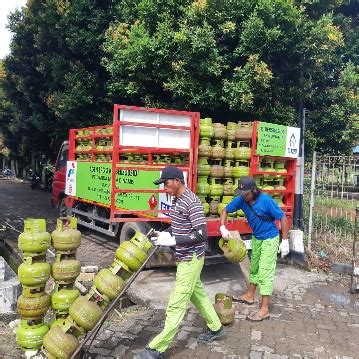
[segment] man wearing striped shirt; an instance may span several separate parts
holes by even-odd
[[[177,270],[175,286],[171,294],[166,313],[166,319],[163,331],[153,339],[145,350],[138,354],[137,358],[163,358],[163,354],[173,340],[183,319],[190,301],[194,304],[207,323],[208,331],[197,338],[198,342],[208,343],[224,335],[224,330],[209,298],[205,292],[201,283],[200,276],[204,263],[205,245],[207,238],[206,222],[202,204],[196,195],[185,186],[183,172],[177,167],[168,166],[164,169],[159,180],[155,184],[163,184],[167,193],[174,197],[170,212],[171,226],[169,231],[157,232],[156,245],[175,247],[175,254]]]

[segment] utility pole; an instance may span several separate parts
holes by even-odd
[[[298,115],[298,126],[300,129],[300,137],[299,156],[297,160],[296,170],[295,187],[295,199],[294,208],[293,225],[294,229],[298,229],[303,230],[303,202],[304,180],[304,143],[305,121],[305,109],[302,101],[300,101]]]
[[[308,226],[308,250],[311,251],[311,242],[313,227],[313,219],[314,199],[315,192],[316,176],[316,151],[313,152],[312,165],[311,181],[310,198],[309,221]]]

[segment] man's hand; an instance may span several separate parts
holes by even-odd
[[[176,244],[176,240],[174,236],[173,236],[168,232],[155,232],[155,234],[157,238],[155,238],[155,245],[160,246],[169,246],[167,247],[175,246]]]
[[[226,225],[221,225],[220,227],[220,231],[223,239],[229,239],[230,237],[230,233],[226,227],[224,226]]]
[[[288,239],[282,239],[282,241],[279,247],[278,252],[279,253],[280,251],[281,255],[281,258],[283,258],[288,255],[290,251],[289,248],[289,243]]]

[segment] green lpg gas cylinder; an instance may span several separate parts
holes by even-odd
[[[102,268],[99,272],[94,279],[94,284],[98,291],[103,294],[107,296],[108,298],[112,300],[116,298],[122,289],[126,285],[122,278],[114,274],[107,268]]]
[[[16,341],[19,346],[25,350],[36,350],[40,349],[43,343],[43,339],[49,329],[47,325],[42,322],[37,324],[31,325],[25,320],[21,320],[21,324],[16,333]]]
[[[137,271],[141,266],[147,258],[147,254],[145,252],[129,241],[124,241],[119,247],[116,251],[115,255],[117,259],[123,262],[128,266],[130,270],[135,271]]]
[[[57,226],[55,231],[53,231],[51,235],[52,239],[52,243],[53,247],[57,250],[66,251],[75,250],[80,246],[81,242],[81,232],[74,228],[71,228],[71,222],[69,225],[66,219],[61,218],[57,220]],[[68,220],[71,221],[71,218]]]
[[[233,306],[232,305],[232,298],[228,296],[223,293],[217,293],[215,296],[215,301],[214,308],[220,320],[223,325],[228,325],[233,323],[235,319],[235,310]]]
[[[245,245],[243,241],[242,240],[234,239],[224,240],[222,237],[219,242],[219,246],[222,250],[224,254],[225,258],[231,262],[233,262],[237,263],[243,261],[247,254],[247,250]]]
[[[138,231],[136,231],[134,236],[132,237],[130,241],[145,252],[147,252],[151,247],[152,249],[153,245],[147,236],[142,233]]]
[[[43,340],[44,348],[48,357],[52,359],[69,359],[76,350],[79,345],[78,339],[74,335],[65,333],[59,325],[54,325],[48,332],[45,336]]]
[[[24,232],[19,235],[18,240],[18,245],[20,250],[25,253],[40,253],[46,251],[50,247],[51,243],[51,237],[49,233],[45,232],[34,233],[28,232]]]
[[[18,271],[18,276],[20,283],[27,286],[31,286],[44,285],[50,277],[51,268],[49,264],[44,262],[37,262],[32,264],[23,263],[19,266]]]
[[[79,260],[73,259],[62,259],[64,260],[53,262],[52,265],[52,275],[55,280],[55,281],[65,283],[71,283],[75,282],[76,279],[80,273],[81,269],[81,264]]]
[[[40,319],[47,311],[49,307],[50,303],[50,297],[45,292],[41,296],[33,297],[26,297],[23,295],[20,296],[17,301],[17,312],[22,318],[29,319]]]
[[[103,312],[99,306],[95,303],[86,299],[85,297],[81,296],[71,305],[69,311],[70,315],[76,324],[88,331],[92,329],[101,317]]]
[[[63,311],[68,311],[73,302],[80,296],[80,293],[78,289],[74,288],[61,288],[63,289],[55,290],[51,295],[51,306],[54,310]]]

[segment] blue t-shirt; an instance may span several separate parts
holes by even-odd
[[[269,222],[264,220],[257,217],[249,207],[242,196],[238,196],[233,199],[226,207],[227,213],[232,213],[242,209],[246,216],[249,224],[253,231],[253,235],[257,238],[255,239],[263,240],[275,237],[279,234],[278,228],[276,226],[274,221]],[[284,213],[273,199],[272,197],[264,193],[260,193],[258,198],[252,205],[253,210],[259,215],[272,217],[277,220],[283,219]]]

